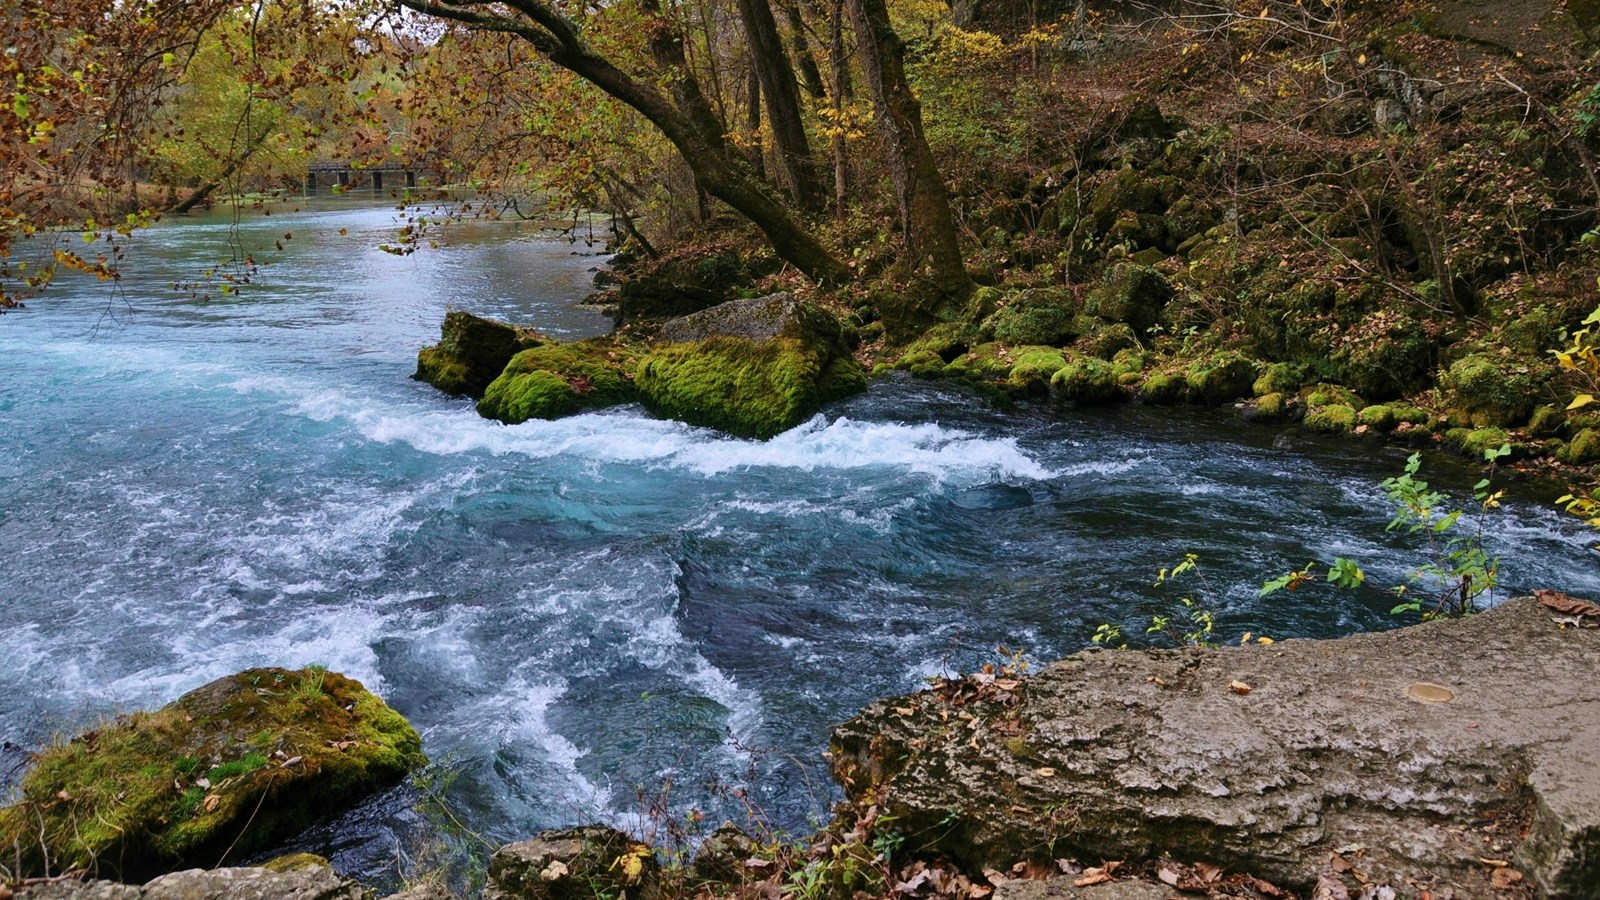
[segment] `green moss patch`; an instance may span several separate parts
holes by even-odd
[[[607,338],[568,344],[550,344],[523,351],[512,358],[503,371],[487,388],[478,406],[481,415],[515,425],[531,419],[554,419],[588,409],[617,405],[635,400],[637,395],[627,374],[635,359],[629,351]]]
[[[460,311],[447,312],[441,327],[441,340],[435,345],[422,348],[418,354],[418,367],[413,377],[453,394],[481,397],[486,388],[501,372],[512,357],[520,351],[543,343],[543,338],[535,332]]]
[[[103,876],[139,881],[174,869],[214,866],[225,857],[235,860],[391,784],[425,762],[418,735],[405,719],[352,679],[322,670],[253,669],[209,683],[155,712],[136,713],[41,752],[22,782],[20,802],[0,810],[0,851],[28,877],[84,868]]]
[[[984,328],[990,331],[999,342],[1016,345],[1059,345],[1074,339],[1079,333],[1075,322],[1077,315],[1076,303],[1069,292],[1056,288],[1039,288],[1022,291],[1006,305],[984,321]]]
[[[1120,402],[1128,399],[1128,394],[1121,385],[1118,372],[1112,364],[1090,356],[1074,355],[1067,364],[1054,373],[1050,380],[1051,394],[1055,399],[1079,405],[1094,405]]]
[[[1352,406],[1341,404],[1332,404],[1312,409],[1305,415],[1304,424],[1313,430],[1334,433],[1349,433],[1354,431],[1357,421],[1357,412]]]
[[[1199,359],[1190,364],[1184,376],[1189,401],[1199,404],[1220,404],[1250,395],[1252,386],[1257,377],[1257,364],[1252,360],[1233,352],[1222,352]]]
[[[1047,390],[1053,375],[1067,364],[1067,357],[1062,351],[1048,347],[1036,346],[1020,348],[1013,354],[1013,364],[1008,374],[1006,383],[1008,388],[1019,393],[1030,394],[1040,394]]]
[[[761,343],[738,337],[712,337],[698,342],[668,345],[641,359],[634,378],[642,402],[656,414],[746,437],[766,439],[795,426],[813,415],[824,404],[864,390],[865,374],[851,356],[785,336]]]
[[[1438,382],[1440,397],[1446,408],[1459,413],[1475,426],[1510,426],[1526,422],[1539,395],[1539,381],[1532,373],[1534,367],[1526,364],[1521,365],[1486,354],[1472,354],[1454,362],[1440,376]]]

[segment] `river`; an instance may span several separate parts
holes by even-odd
[[[1257,599],[1264,578],[1337,554],[1362,562],[1374,584],[1395,584],[1422,558],[1416,541],[1384,532],[1389,510],[1379,481],[1400,471],[1405,451],[1241,424],[1229,411],[997,409],[950,387],[893,378],[764,444],[652,419],[636,407],[509,427],[477,417],[471,403],[410,380],[417,348],[434,340],[447,307],[507,318],[567,339],[605,331],[608,320],[574,305],[603,259],[595,248],[514,223],[465,223],[445,229],[438,247],[400,258],[377,249],[397,228],[394,210],[324,200],[319,207],[168,222],[134,236],[126,278],[114,286],[66,277],[28,309],[0,318],[0,739],[28,749],[115,712],[154,706],[246,666],[321,664],[363,680],[415,723],[438,770],[423,787],[405,787],[298,843],[369,879],[415,863],[437,822],[419,798],[439,793],[464,828],[495,842],[590,819],[649,829],[648,802],[668,782],[670,810],[706,809],[708,825],[755,809],[783,828],[802,829],[834,799],[821,759],[830,726],[876,697],[917,689],[927,678],[995,661],[1000,645],[1045,661],[1083,648],[1099,622],[1138,624],[1182,592],[1151,587],[1158,570],[1197,553],[1203,578],[1182,582],[1218,612],[1218,635],[1325,636],[1396,626],[1387,596],[1313,588]],[[1490,528],[1491,547],[1504,556],[1502,594],[1545,585],[1584,595],[1600,591],[1590,534],[1549,506],[1552,487],[1517,482]],[[237,296],[171,289],[228,253],[231,244],[268,263]],[[1460,489],[1476,474],[1462,463],[1430,455],[1423,470]]]

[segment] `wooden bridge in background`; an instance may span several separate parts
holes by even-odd
[[[373,193],[380,194],[388,187],[416,188],[418,170],[411,165],[397,161],[388,161],[373,165],[363,166],[341,161],[316,161],[309,167],[304,184],[304,193],[309,196],[317,194],[322,186],[326,185],[340,191],[348,191],[358,188],[365,182]]]

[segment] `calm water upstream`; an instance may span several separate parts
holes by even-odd
[[[1227,414],[997,412],[959,392],[894,379],[765,444],[650,419],[636,408],[505,428],[407,376],[449,306],[525,322],[567,338],[602,332],[607,321],[575,307],[601,258],[513,223],[454,227],[438,249],[399,259],[375,249],[394,234],[392,210],[324,204],[320,210],[247,217],[235,232],[220,219],[167,223],[136,238],[130,273],[118,289],[67,280],[28,310],[0,320],[0,739],[28,748],[115,711],[159,705],[213,678],[251,666],[322,664],[361,679],[412,720],[443,767],[455,814],[493,841],[591,819],[633,824],[636,787],[672,779],[674,806],[711,808],[713,821],[739,808],[725,788],[741,786],[781,823],[799,828],[832,797],[818,760],[830,726],[875,697],[916,689],[926,677],[991,661],[999,643],[1048,659],[1083,648],[1096,623],[1147,616],[1155,570],[1198,552],[1224,635],[1325,636],[1392,626],[1387,598],[1308,591],[1257,600],[1259,582],[1315,557],[1353,556],[1382,584],[1398,580],[1418,557],[1412,544],[1388,534],[1380,480],[1400,470],[1404,452],[1243,426]],[[1541,502],[1549,493],[1518,483],[1493,536],[1511,589],[1550,585],[1581,594],[1600,590],[1587,536]],[[303,843],[370,877],[391,868],[426,828],[406,787]],[[202,303],[169,287],[226,254],[229,237],[271,262],[240,298]],[[999,482],[1023,489],[1033,505],[991,510],[974,488]],[[1464,485],[1472,473],[1441,456],[1423,469]],[[283,254],[258,251],[292,232]]]

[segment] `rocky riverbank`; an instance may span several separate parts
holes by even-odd
[[[1600,896],[1600,781],[1591,760],[1600,735],[1600,609],[1553,609],[1524,597],[1471,617],[1328,641],[1300,640],[1217,649],[1083,652],[1032,674],[983,672],[873,705],[834,732],[832,766],[849,799],[831,825],[800,845],[723,828],[700,846],[697,858],[663,867],[654,849],[603,826],[551,833],[503,848],[489,862],[488,898],[791,896],[804,880],[817,895],[894,896],[903,900],[1064,897],[1288,896],[1497,898],[1527,896],[1580,900]],[[123,729],[125,740],[87,735],[42,756],[25,782],[23,802],[1,812],[14,853],[27,853],[21,819],[79,821],[91,775],[155,768],[113,749],[189,718],[215,724],[200,700],[258,708],[259,697],[304,695],[303,674],[259,670],[221,681]],[[413,731],[392,747],[353,724],[293,745],[297,756],[238,775],[212,773],[190,817],[240,809],[229,785],[256,785],[250,821],[213,822],[212,833],[258,846],[307,808],[299,786],[324,784],[311,776],[388,746],[371,768],[386,780],[417,760]],[[362,896],[360,887],[301,857],[255,869],[169,874],[140,887],[108,882],[40,881],[19,885],[22,898],[136,900]],[[143,820],[121,818],[122,842],[70,860],[101,875],[181,869],[181,858],[130,837],[183,825],[170,813]],[[354,683],[328,673],[321,689],[346,716],[373,708],[376,698],[336,702]],[[179,755],[163,803],[180,807],[189,795]],[[414,900],[445,896],[436,884],[401,895]],[[70,843],[50,855],[66,869]],[[205,799],[231,790],[226,808]]]

